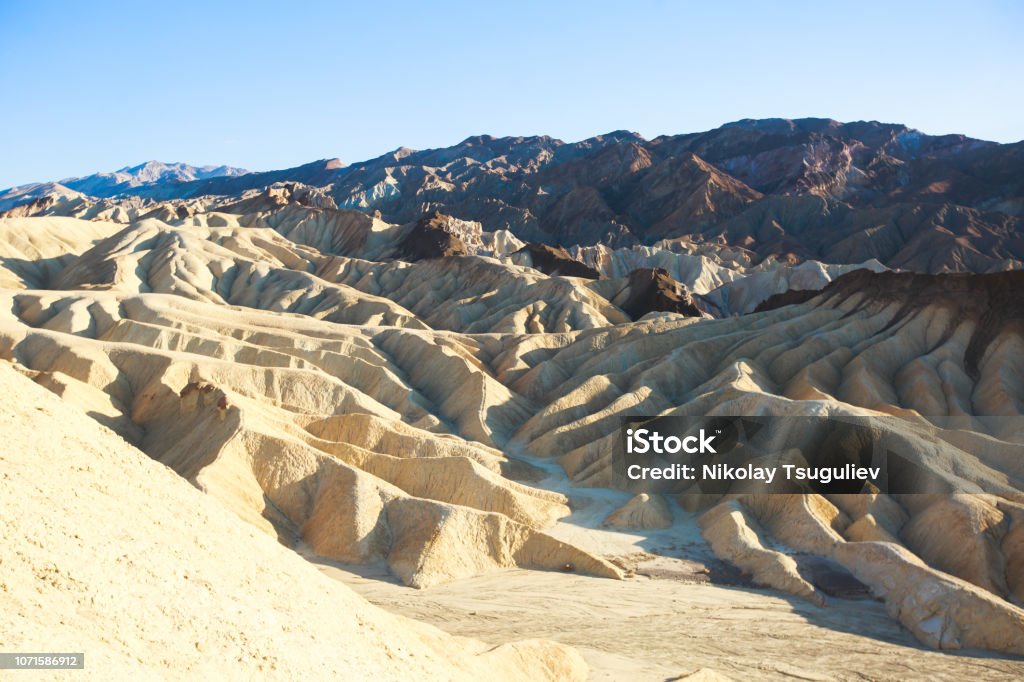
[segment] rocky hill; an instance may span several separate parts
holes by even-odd
[[[180,679],[236,677],[242,669],[263,678],[407,679],[410,674],[427,679],[478,680],[491,675],[520,680],[584,680],[587,668],[576,652],[550,642],[528,641],[495,648],[378,610],[230,512],[81,411],[14,371],[9,363],[0,363],[0,388],[19,399],[3,403],[0,415],[6,446],[0,457],[0,507],[4,519],[0,539],[13,550],[4,558],[4,575],[0,597],[4,626],[0,641],[5,649],[26,651],[45,639],[53,648],[85,653],[85,671],[93,678]],[[25,542],[27,536],[46,541]]]

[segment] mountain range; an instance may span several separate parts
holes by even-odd
[[[419,151],[404,148],[351,166],[333,158],[279,171],[249,173],[229,167],[203,168],[155,163],[58,183],[85,196],[162,201],[233,195],[279,182],[299,183],[318,189],[324,206],[359,210],[393,223],[406,223],[436,209],[459,219],[479,222],[485,231],[508,230],[522,240],[560,246],[604,244],[613,247],[652,245],[664,239],[722,243],[751,250],[756,256],[855,264],[874,258],[887,266],[923,272],[987,272],[1019,267],[1024,256],[1024,143],[999,144],[957,135],[930,136],[903,125],[872,122],[841,123],[828,119],[741,120],[707,132],[644,139],[636,133],[618,131],[570,144],[548,137],[471,137],[452,147]],[[0,207],[10,209],[53,190],[49,184],[0,193]]]
[[[34,183],[11,188],[0,193],[0,211],[49,195],[71,192],[96,197],[113,197],[132,193],[146,187],[164,184],[185,183],[219,177],[236,177],[246,174],[246,170],[222,165],[197,167],[182,163],[164,163],[157,161],[150,161],[135,166],[125,167],[113,172],[101,173],[49,182]]]

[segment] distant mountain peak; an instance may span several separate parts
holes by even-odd
[[[248,174],[248,170],[222,165],[217,166],[211,165],[199,167],[180,162],[168,163],[152,159],[133,166],[126,166],[113,172],[101,172],[86,176],[61,179],[60,184],[81,193],[101,198],[112,197],[137,188],[166,183],[182,183],[221,177],[236,177]]]
[[[493,142],[499,138],[486,134],[482,134],[480,135],[476,135],[470,136],[465,139],[456,146],[471,146],[479,144],[485,144]]]
[[[150,160],[133,166],[126,166],[112,172],[100,172],[85,176],[65,178],[57,182],[32,183],[0,192],[0,206],[8,208],[28,198],[46,191],[47,187],[55,184],[78,193],[99,198],[111,198],[141,188],[166,184],[182,183],[217,178],[232,178],[249,174],[248,170],[224,165],[210,165],[199,167],[179,162],[167,163],[156,160]]]
[[[793,119],[784,118],[744,119],[727,123],[721,126],[721,129],[738,128],[752,130],[772,134],[782,134],[798,132],[822,132],[842,128],[844,124],[831,118],[805,117]]]
[[[235,176],[247,174],[248,170],[222,165],[213,165],[195,166],[181,162],[164,162],[157,160],[149,160],[134,166],[126,166],[113,172],[135,176],[155,176],[158,180],[163,175],[170,173],[175,173],[187,176],[191,179],[202,179],[208,177]],[[114,175],[110,173],[98,173],[93,175],[105,176]],[[73,178],[79,180],[85,178]]]
[[[634,131],[619,129],[601,135],[595,136],[595,139],[610,140],[626,142],[631,141],[643,142],[647,140],[640,134]]]

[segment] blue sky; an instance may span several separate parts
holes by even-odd
[[[1010,0],[962,2],[670,2],[666,0],[623,2],[424,2],[354,3],[99,2],[95,3],[0,0],[0,69],[4,94],[0,109],[0,187],[109,170],[151,159],[272,169],[335,156],[351,163],[403,146],[422,148],[451,145],[473,134],[514,135],[547,134],[570,141],[617,129],[635,130],[648,137],[708,129],[738,118],[822,116],[845,120],[871,119],[905,123],[929,133],[959,132],[1000,141],[1024,140],[1024,4]]]

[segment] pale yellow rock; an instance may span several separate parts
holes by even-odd
[[[91,679],[178,679],[256,677],[284,679],[514,679],[585,680],[587,669],[577,653],[551,642],[529,641],[495,648],[382,612],[222,508],[218,503],[83,414],[0,362],[0,388],[20,400],[0,404],[0,422],[6,446],[0,453],[0,540],[6,548],[0,582],[0,611],[5,615],[0,646],[9,651],[56,650],[86,652],[86,672]]]
[[[865,514],[849,525],[842,534],[848,541],[857,542],[867,541],[888,542],[896,544],[900,544],[900,540],[888,532],[884,526],[880,525],[872,514]]]
[[[931,568],[903,547],[889,543],[867,542],[852,542],[837,546],[834,557],[885,601],[888,611],[925,644],[942,649],[979,648],[1024,655],[1024,611],[969,583]]]
[[[1024,505],[1015,504],[1000,500],[998,506],[1008,519],[1008,526],[1001,544],[1002,553],[1005,559],[1007,586],[1018,603],[1024,601],[1024,560]]]
[[[847,514],[850,519],[856,521],[869,514],[873,517],[874,523],[885,529],[890,535],[897,536],[908,519],[906,511],[891,497],[883,493],[875,492],[866,492],[858,494],[832,494],[826,498]]]
[[[621,528],[650,529],[667,528],[672,525],[672,514],[668,504],[662,496],[642,493],[630,499],[627,503],[607,517],[603,523],[607,526]]]
[[[1003,513],[998,507],[981,496],[961,495],[939,498],[922,511],[914,515],[901,531],[900,536],[908,548],[933,567],[972,583],[999,596],[1007,596],[1010,591],[1006,581],[1007,568],[1001,545],[1008,526]]]
[[[123,230],[125,226],[117,223],[81,220],[67,217],[48,217],[44,218],[0,218],[0,279],[0,287],[14,289],[23,288],[30,289],[47,288],[60,271],[71,264],[77,256],[101,240]]]
[[[760,494],[743,496],[742,502],[758,520],[762,526],[776,538],[794,550],[829,556],[836,545],[843,542],[841,533],[850,523],[847,516],[821,495],[775,494]]]
[[[796,562],[789,556],[765,547],[759,535],[756,524],[737,501],[722,502],[703,515],[699,521],[702,533],[717,556],[727,561],[751,576],[755,583],[802,597],[820,606],[825,604],[825,596],[799,574]]]

